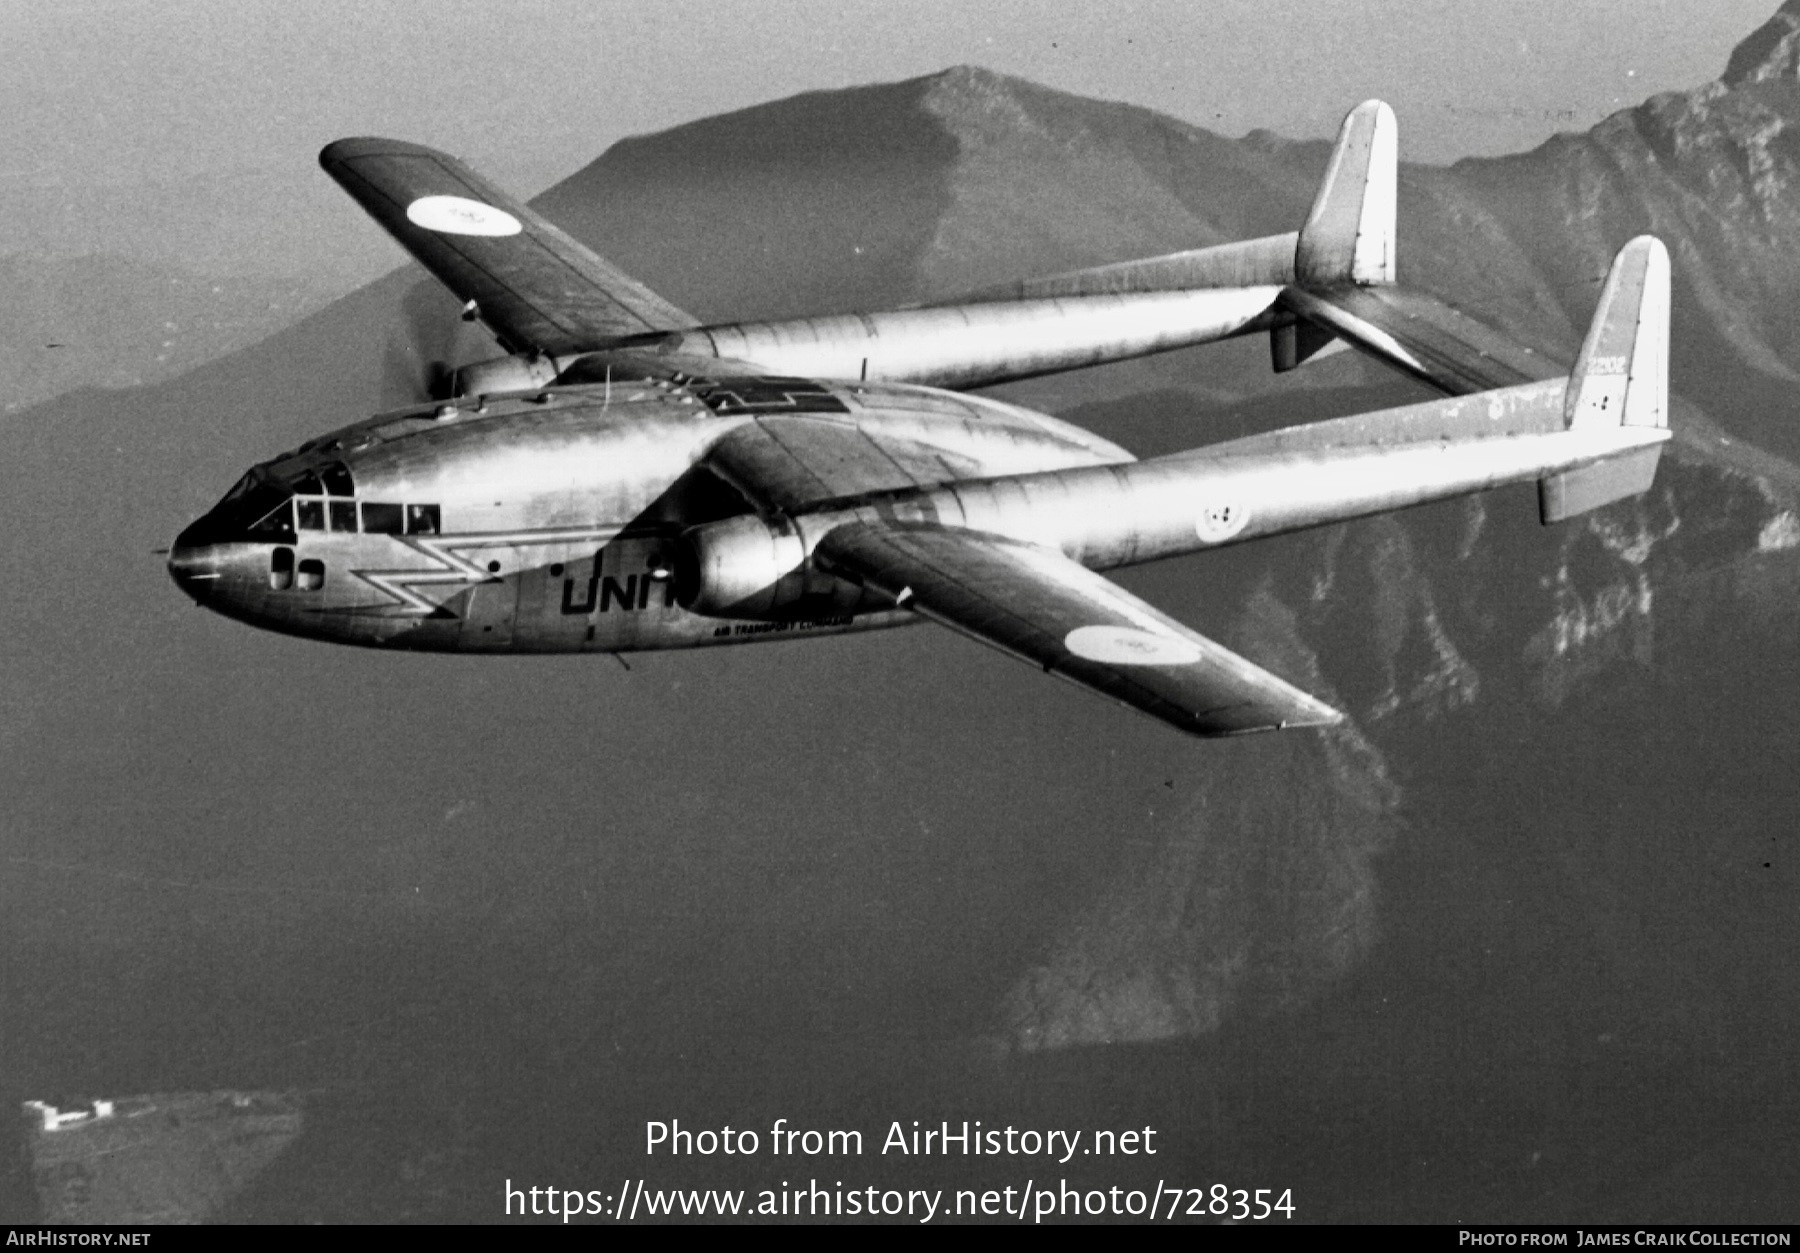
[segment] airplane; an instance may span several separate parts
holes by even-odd
[[[325,169],[486,327],[508,355],[457,370],[438,399],[336,429],[253,468],[170,548],[170,575],[200,605],[260,628],[353,645],[470,653],[621,653],[826,635],[930,620],[1200,737],[1336,724],[1339,711],[1173,619],[1103,576],[1101,572],[1535,479],[1546,525],[1649,489],[1668,437],[1669,254],[1654,236],[1634,238],[1617,254],[1579,356],[1566,372],[1434,300],[1395,286],[1396,126],[1388,106],[1369,100],[1346,116],[1313,207],[1299,231],[1029,280],[933,304],[848,316],[703,326],[450,155],[384,138],[337,140],[319,156]],[[1448,393],[1443,399],[1304,425],[1144,460],[1073,424],[962,390],[1266,330],[1276,370],[1291,369],[1348,343]]]

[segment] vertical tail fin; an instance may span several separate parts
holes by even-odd
[[[1615,258],[1590,328],[1565,389],[1564,416],[1568,430],[1597,430],[1610,427],[1667,428],[1669,420],[1668,375],[1671,281],[1669,253],[1659,239],[1646,235],[1630,240]],[[1540,479],[1540,514],[1545,525],[1648,490],[1653,482],[1663,445],[1656,444]]]
[[[1369,100],[1352,109],[1342,123],[1324,179],[1298,238],[1295,256],[1296,283],[1305,288],[1352,282],[1363,285],[1392,284],[1396,281],[1395,250],[1397,202],[1397,123],[1391,107],[1378,100]]]
[[[1397,123],[1391,107],[1373,99],[1351,109],[1341,125],[1324,177],[1302,230],[1122,262],[972,290],[951,299],[930,302],[932,306],[1100,295],[1272,286],[1319,288],[1394,284],[1397,193]],[[1314,355],[1330,338],[1330,327],[1326,336],[1293,338],[1287,351],[1296,363]]]
[[[1571,429],[1611,425],[1667,427],[1668,423],[1667,371],[1670,316],[1670,263],[1666,247],[1654,236],[1644,235],[1627,242],[1615,258],[1565,393],[1565,421]]]

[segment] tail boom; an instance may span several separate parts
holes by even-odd
[[[1043,472],[895,493],[800,520],[809,535],[857,518],[920,519],[1056,549],[1091,569],[1105,569],[1381,513],[1515,483],[1539,481],[1546,521],[1568,517],[1648,488],[1667,439],[1668,258],[1658,240],[1643,236],[1620,251],[1574,375],[1278,431],[1141,462]]]
[[[682,350],[746,362],[773,373],[973,387],[1108,362],[1269,330],[1275,367],[1281,371],[1339,350],[1338,329],[1318,320],[1309,324],[1277,299],[1287,290],[1393,283],[1398,131],[1390,107],[1370,100],[1349,112],[1340,131],[1324,180],[1301,230],[1084,269],[978,289],[920,307],[846,317],[708,327],[686,334]]]

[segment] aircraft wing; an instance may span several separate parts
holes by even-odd
[[[880,491],[928,487],[982,474],[981,464],[957,454],[843,421],[788,416],[759,418],[727,434],[708,452],[707,463],[753,502],[767,511],[790,513],[827,500]]]
[[[1053,550],[958,528],[891,526],[859,522],[836,527],[822,539],[814,554],[828,570],[894,597],[897,604],[1067,680],[1114,698],[1195,735],[1220,736],[1297,726],[1321,726],[1341,722],[1341,715],[1288,683],[1186,627],[1106,579]]]
[[[1279,303],[1304,320],[1450,395],[1467,394],[1567,375],[1569,365],[1522,346],[1432,296],[1392,286],[1365,286],[1345,283],[1310,290],[1294,286],[1284,289]]]
[[[419,145],[378,138],[352,138],[331,143],[320,154],[320,165],[411,254],[461,300],[474,302],[474,312],[510,352],[539,351],[554,356],[592,350],[624,336],[696,326],[697,322],[452,156]]]

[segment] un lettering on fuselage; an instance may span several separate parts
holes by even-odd
[[[667,579],[657,580],[648,573],[625,575],[622,582],[616,576],[600,574],[597,568],[595,574],[586,579],[584,595],[578,599],[576,591],[578,580],[572,577],[564,579],[561,606],[562,615],[586,615],[611,612],[615,607],[621,611],[633,612],[649,608],[654,586],[660,581],[663,588],[661,608],[673,608],[676,603],[674,581]]]

